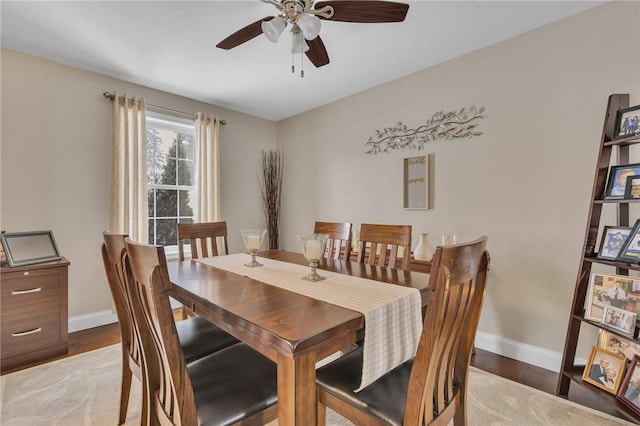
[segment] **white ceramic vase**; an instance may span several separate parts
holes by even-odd
[[[433,256],[433,251],[429,243],[428,238],[428,233],[420,233],[420,239],[418,244],[414,250],[413,255],[414,259],[426,261],[430,261]]]

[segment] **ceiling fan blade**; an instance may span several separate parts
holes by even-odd
[[[315,3],[314,9],[320,9],[326,6],[332,6],[334,10],[334,15],[330,18],[324,18],[320,15],[319,18],[335,21],[366,23],[401,22],[405,19],[409,6],[408,4],[377,0],[332,0]]]
[[[307,45],[309,46],[309,50],[305,53],[309,60],[317,67],[321,67],[325,65],[329,64],[329,57],[324,44],[319,36],[312,40],[306,40]]]
[[[216,47],[227,50],[231,49],[254,38],[262,33],[261,24],[274,18],[273,16],[269,16],[259,20],[253,23],[248,25],[232,34],[226,38],[216,45]]]

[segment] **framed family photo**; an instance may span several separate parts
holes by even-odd
[[[615,353],[625,356],[628,361],[632,361],[636,355],[640,356],[640,344],[630,341],[605,330],[599,330],[598,346]]]
[[[632,361],[623,382],[617,395],[617,399],[627,406],[637,414],[640,415],[640,370],[638,367],[640,360],[640,356],[636,355]]]
[[[601,259],[616,260],[627,238],[631,232],[632,228],[630,227],[608,226],[604,226],[597,257]]]
[[[614,139],[627,137],[640,134],[640,125],[639,121],[640,115],[640,105],[638,105],[618,110],[617,114],[614,133]]]
[[[638,314],[640,313],[640,277],[592,273],[590,279],[586,300],[585,313],[585,319],[601,322],[604,315],[606,306],[611,306]]]
[[[637,220],[632,229],[621,249],[616,260],[629,263],[640,263],[640,219]]]
[[[633,176],[640,176],[640,163],[634,163],[634,164],[611,166],[609,169],[609,174],[604,195],[604,199],[624,199],[627,182],[627,178]]]
[[[583,373],[583,381],[590,383],[612,394],[617,394],[623,380],[623,376],[626,364],[626,359],[624,356],[617,354],[596,346],[592,346],[591,352]]]
[[[605,305],[603,316],[601,322],[609,327],[632,336],[635,330],[637,313],[629,311],[609,305]]]
[[[624,199],[640,199],[640,176],[631,176],[627,178],[625,190],[625,194]]]
[[[51,230],[45,231],[0,233],[0,243],[1,243],[9,264],[11,267],[46,262],[62,258]]]

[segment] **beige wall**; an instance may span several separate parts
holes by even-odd
[[[315,220],[413,224],[415,246],[419,232],[429,232],[432,245],[443,232],[456,232],[462,240],[488,234],[492,260],[489,287],[480,326],[481,347],[551,368],[559,363],[583,238],[596,157],[607,96],[612,93],[631,93],[631,104],[640,104],[640,27],[638,2],[613,2],[571,18],[300,115],[275,123],[6,50],[2,50],[1,228],[7,231],[53,229],[63,254],[70,259],[70,317],[78,320],[112,308],[99,254],[100,233],[108,227],[111,174],[111,104],[100,95],[106,90],[146,97],[148,103],[184,111],[215,113],[229,122],[221,131],[222,147],[223,214],[231,230],[264,224],[256,178],[260,150],[278,146],[285,149],[285,178],[283,200],[283,249],[299,250],[295,234],[308,231]],[[473,105],[485,107],[487,117],[479,123],[483,136],[462,140],[429,142],[423,152],[405,150],[374,156],[364,154],[366,140],[378,129],[401,121],[414,128],[434,113]],[[432,155],[432,209],[408,212],[402,208],[402,159],[424,153]],[[241,249],[238,235],[231,242],[233,252]]]
[[[52,229],[62,254],[71,261],[69,276],[69,316],[76,319],[86,318],[85,325],[100,320],[99,313],[111,309],[112,304],[100,256],[101,232],[108,229],[111,198],[112,161],[111,144],[112,104],[102,96],[102,92],[117,90],[130,96],[145,97],[148,103],[186,112],[202,111],[218,115],[228,123],[220,129],[221,143],[222,215],[230,227],[230,250],[239,252],[242,248],[238,228],[264,226],[264,221],[257,179],[261,150],[275,148],[275,123],[265,120],[99,75],[2,49],[1,210],[1,229],[8,232]]]
[[[486,338],[483,346],[516,357],[525,345],[537,347],[528,354],[550,359],[544,365],[559,364],[558,354],[562,350],[584,234],[592,182],[607,98],[610,93],[631,93],[631,104],[640,104],[640,25],[637,2],[615,2],[339,101],[277,123],[277,141],[287,157],[283,200],[284,248],[298,248],[294,233],[308,230],[315,219],[337,221],[412,224],[414,247],[420,232],[429,232],[432,245],[443,232],[455,232],[463,241],[487,234],[492,260],[489,285],[479,330]],[[415,128],[437,111],[449,111],[473,105],[486,107],[486,118],[479,123],[483,135],[471,139],[427,142],[425,151],[405,150],[372,156],[364,153],[366,139],[377,130],[401,121]],[[402,208],[402,159],[424,153],[433,155],[432,209],[411,212]]]

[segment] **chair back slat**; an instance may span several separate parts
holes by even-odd
[[[466,424],[466,406],[465,402],[469,364],[485,291],[486,275],[489,265],[489,256],[486,250],[487,238],[482,237],[472,242],[436,248],[433,260],[429,286],[431,292],[423,329],[410,377],[408,395],[405,410],[405,424],[446,424],[455,417],[455,424]]]
[[[392,225],[362,224],[360,228],[359,245],[357,262],[391,268],[395,268],[398,260],[398,251],[402,247],[402,258],[401,269],[409,270],[409,265],[411,245],[411,233],[412,229],[411,225]]]
[[[179,342],[172,310],[169,299],[170,281],[163,247],[142,244],[126,239],[127,255],[125,255],[125,265],[131,288],[134,314],[139,323],[143,354],[146,367],[145,374],[148,385],[148,396],[150,403],[150,424],[191,425],[198,424],[193,389],[186,368],[186,363]]]
[[[191,258],[195,259],[213,256],[217,256],[221,254],[228,255],[228,243],[227,224],[224,220],[219,222],[183,223],[178,223],[178,238],[179,260],[185,260],[185,245],[189,244],[191,251]]]
[[[326,247],[325,256],[328,259],[342,260],[349,261],[351,249],[352,223],[315,222],[314,229],[314,233],[319,234],[328,234],[329,236]]]

